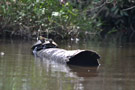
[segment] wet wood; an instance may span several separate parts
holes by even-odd
[[[41,57],[39,58],[51,60],[59,63],[70,64],[74,65],[87,66],[97,66],[99,65],[99,61],[97,61],[101,58],[100,57],[95,51],[85,50],[68,50],[57,48],[47,48],[49,49],[44,49],[36,52],[36,56]]]

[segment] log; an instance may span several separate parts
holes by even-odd
[[[61,63],[68,64],[76,65],[85,66],[97,66],[99,65],[99,61],[97,61],[101,58],[100,57],[96,52],[88,50],[67,50],[59,48],[58,49],[58,45],[51,39],[47,39],[43,37],[42,37],[36,42],[38,43],[36,43],[32,46],[33,54],[43,59],[49,60]]]
[[[47,49],[43,49],[39,51],[38,51],[35,53],[34,54],[39,57],[43,59],[52,60],[59,63],[69,64],[83,66],[97,66],[99,65],[99,61],[100,57],[95,51],[87,50],[68,50],[57,48],[45,48]]]

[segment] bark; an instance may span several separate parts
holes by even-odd
[[[41,58],[41,59],[45,59],[54,61],[59,63],[68,64],[83,66],[98,66],[99,64],[98,58],[99,60],[100,58],[100,57],[96,52],[88,50],[68,50],[57,48],[50,48],[46,49],[43,49],[39,51],[38,51],[35,53],[36,55],[37,56]]]

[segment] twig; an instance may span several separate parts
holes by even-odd
[[[123,11],[127,11],[132,9],[135,8],[135,6],[134,6],[121,10]]]
[[[105,1],[103,4],[93,9],[92,10],[92,11],[103,7],[106,3]]]
[[[106,4],[106,2],[104,2],[104,3],[98,7],[90,11],[96,10],[96,9],[99,9],[96,15],[95,14],[93,18],[96,18],[103,9]],[[100,8],[100,9],[99,8]]]
[[[130,29],[132,30],[132,34],[130,36],[129,40],[132,40],[135,33],[135,29],[134,29],[132,24],[130,24]]]

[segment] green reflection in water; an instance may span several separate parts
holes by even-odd
[[[86,42],[73,43],[72,41],[72,44],[68,42],[59,44],[61,45],[59,46],[66,49],[85,49],[94,50],[98,52],[101,56],[101,61],[100,59],[101,66],[96,68],[88,67],[69,66],[65,65],[61,65],[51,62],[46,62],[46,60],[41,60],[37,59],[32,55],[31,54],[30,50],[32,43],[25,41],[18,41],[6,40],[4,41],[0,40],[0,52],[4,52],[5,54],[4,56],[0,56],[0,90],[90,90],[88,89],[95,90],[134,90],[135,88],[134,83],[135,85],[135,60],[135,48],[133,43],[131,44],[118,45],[114,43],[94,42]]]
[[[5,52],[5,54],[4,56],[0,56],[0,90],[73,90],[76,88],[80,88],[79,90],[81,89],[80,83],[79,82],[79,78],[75,75],[72,76],[68,67],[66,66],[59,67],[57,71],[52,71],[55,70],[54,65],[52,64],[42,64],[44,63],[39,61],[41,60],[35,60],[34,56],[32,54],[31,56],[30,48],[32,44],[27,42],[13,41],[5,41],[7,42],[2,42],[2,44],[0,46],[0,50],[4,52]],[[65,70],[61,72],[61,68],[65,69]]]

